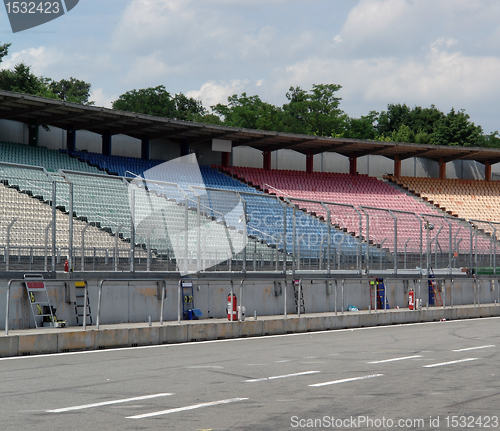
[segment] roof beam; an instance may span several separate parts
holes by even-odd
[[[38,125],[43,124],[53,124],[57,122],[72,120],[72,119],[85,117],[94,115],[96,113],[86,111],[88,112],[81,111],[83,112],[74,113],[67,115],[54,116],[45,118],[42,120],[38,119],[37,122]]]
[[[44,106],[39,106],[28,108],[24,108],[11,111],[7,111],[5,115],[2,113],[0,113],[0,118],[3,119],[8,119],[17,117],[23,115],[34,113],[45,110],[47,109],[48,105],[42,105]]]
[[[239,130],[227,132],[224,133],[207,136],[193,140],[189,140],[190,145],[208,141],[209,140],[216,139],[220,139],[237,134],[237,133],[241,132],[241,128]]]
[[[384,145],[380,148],[377,144],[377,147],[373,149],[362,150],[357,152],[352,153],[348,156],[356,158],[362,157],[366,155],[378,155],[388,149],[396,147],[395,146],[395,144],[391,144],[389,145]]]
[[[295,142],[294,142],[279,149],[292,149],[297,146],[301,145],[305,143],[313,142],[317,141],[318,137],[313,137],[315,138],[303,139],[299,141]]]
[[[240,140],[238,143],[238,145],[252,146],[254,144],[274,138],[278,136],[279,136],[278,132],[277,134],[269,136],[262,137],[256,138],[252,138],[245,140]]]
[[[163,138],[167,138],[184,133],[188,131],[189,131],[189,127],[185,126],[184,126],[179,129],[177,129],[166,131],[161,131],[156,133],[149,136],[149,139]]]
[[[151,121],[150,122],[142,124],[137,124],[133,126],[129,126],[120,128],[117,129],[119,130],[112,130],[110,131],[112,135],[125,134],[129,132],[139,131],[144,129],[155,125],[155,123]]]
[[[444,157],[442,161],[446,163],[456,160],[464,159],[470,156],[481,152],[482,151],[475,150],[472,150],[468,151],[464,154],[457,156],[452,156]],[[462,151],[464,150],[459,150]]]
[[[79,125],[77,128],[75,124],[75,130],[80,130],[83,128],[80,126],[85,126],[89,128],[85,130],[87,130],[92,131],[96,133],[100,133],[101,132],[95,130],[103,126],[106,126],[118,123],[122,121],[124,117],[119,117],[117,118],[109,118],[104,121],[99,122],[91,123],[87,125]]]

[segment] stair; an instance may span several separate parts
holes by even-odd
[[[305,307],[303,289],[302,290],[301,280],[293,280],[294,293],[295,305],[295,309],[298,314],[299,310],[299,306],[300,308],[300,314],[305,313]],[[300,299],[299,296],[299,286],[301,287],[300,290]]]
[[[83,326],[84,319],[85,291],[86,286],[85,282],[75,282],[75,310],[77,326]],[[93,324],[91,311],[89,297],[87,293],[85,324],[87,325],[91,325]]]

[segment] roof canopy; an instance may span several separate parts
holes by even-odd
[[[282,149],[290,149],[306,154],[315,154],[325,152],[335,152],[348,157],[359,157],[367,155],[380,155],[393,159],[398,158],[402,160],[413,157],[418,157],[447,162],[460,159],[477,161],[483,163],[488,161],[492,164],[500,162],[500,149],[442,146],[349,139],[345,138],[332,138],[254,130],[189,122],[122,111],[99,107],[89,106],[0,90],[0,119],[7,119],[28,124],[47,125],[67,130],[86,130],[103,135],[112,135],[123,134],[142,139],[168,138],[174,141],[182,140],[191,144],[211,141],[214,138],[232,140],[233,146],[248,146],[264,151],[272,151]]]

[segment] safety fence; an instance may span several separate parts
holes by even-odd
[[[292,198],[278,198],[273,195],[174,183],[63,171],[49,175],[41,170],[25,175],[26,168],[3,166],[3,177],[0,187],[0,268],[6,271],[63,271],[67,261],[67,269],[77,271],[169,271],[185,274],[209,271],[245,272],[250,271],[356,271],[360,274],[377,270],[407,270],[469,268],[484,266],[496,267],[498,260],[498,223],[478,220],[465,220],[443,214],[420,214],[398,210]]]

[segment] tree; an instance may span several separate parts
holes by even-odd
[[[219,104],[211,107],[213,112],[219,116],[224,125],[251,129],[281,131],[284,131],[283,120],[283,115],[281,109],[261,100],[259,96],[249,96],[245,93],[241,93],[241,97],[235,94],[229,97],[227,105]]]
[[[0,89],[10,91],[34,95],[46,96],[49,91],[48,91],[45,80],[34,75],[31,71],[31,67],[23,63],[20,63],[15,66],[13,70],[5,69],[0,71]]]
[[[479,138],[482,134],[482,128],[470,121],[470,116],[463,110],[456,112],[453,107],[448,114],[437,123],[434,131],[431,136],[431,143],[438,145],[465,146],[465,147],[478,146],[481,141]]]
[[[95,102],[89,102],[91,84],[81,80],[71,77],[70,76],[69,80],[65,79],[58,81],[49,81],[48,87],[50,90],[58,99],[80,104],[93,105]]]
[[[343,135],[346,138],[376,140],[378,133],[376,127],[377,122],[379,114],[375,111],[371,111],[367,116],[362,116],[359,118],[352,118],[348,117],[345,119],[346,129]]]
[[[156,87],[151,87],[144,89],[129,91],[119,96],[117,100],[112,103],[113,109],[164,117],[172,117],[175,110],[175,104],[171,97],[170,93],[166,91],[165,86],[161,85]]]
[[[4,57],[8,55],[8,50],[11,45],[9,42],[8,44],[4,44],[0,45],[0,63],[2,62],[3,58]]]
[[[310,134],[318,136],[338,136],[344,133],[346,126],[346,118],[339,107],[341,98],[336,97],[336,92],[342,88],[340,85],[332,84],[314,84],[311,91],[307,92],[298,87],[290,87],[289,92],[285,95],[290,102],[282,106],[285,113],[285,124],[289,132],[295,133]]]
[[[206,109],[203,107],[202,102],[186,96],[182,93],[179,93],[174,96],[173,100],[175,108],[174,118],[181,120],[192,121],[200,121],[207,113]]]

